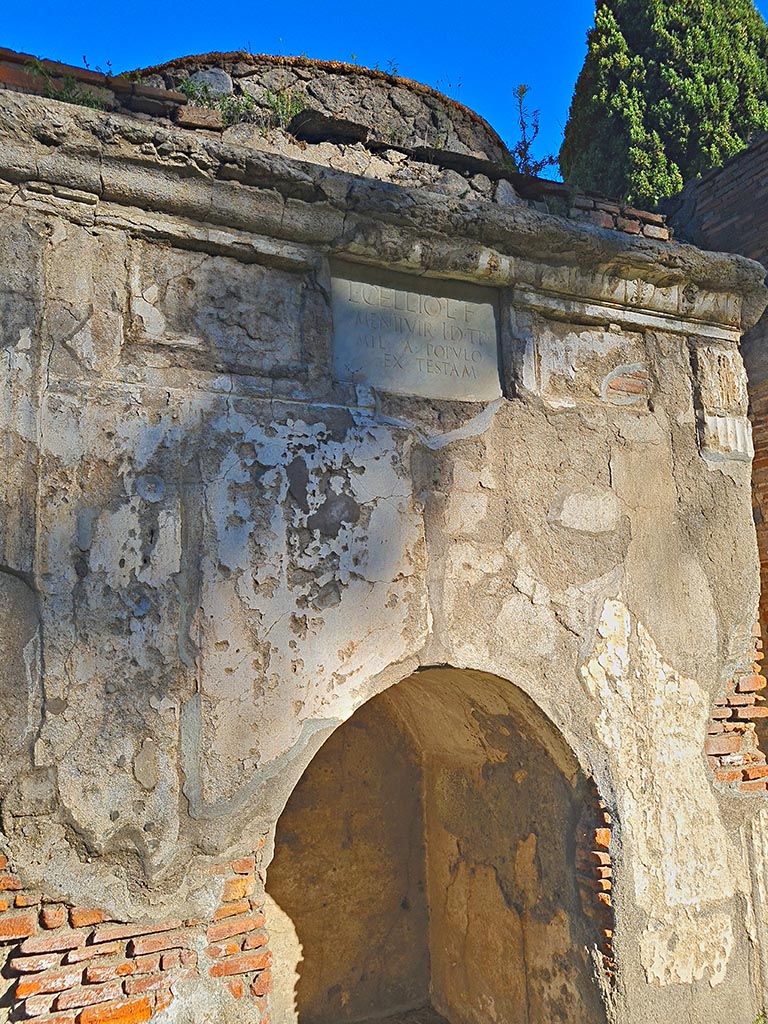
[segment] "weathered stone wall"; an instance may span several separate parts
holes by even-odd
[[[536,209],[400,186],[146,121],[0,93],[0,265],[4,463],[0,544],[2,629],[9,652],[2,665],[2,847],[25,893],[39,892],[42,914],[6,898],[0,933],[14,960],[6,1001],[50,1024],[143,1021],[157,1011],[176,1022],[267,1020],[270,978],[261,911],[277,819],[315,751],[364,702],[428,665],[489,673],[519,690],[548,719],[572,763],[605,803],[611,835],[590,819],[569,854],[582,893],[595,866],[593,911],[612,946],[590,948],[592,978],[609,1021],[655,1024],[670,1018],[752,1024],[760,1002],[760,846],[752,826],[764,798],[715,779],[704,756],[708,723],[737,671],[749,660],[758,589],[743,368],[736,345],[765,304],[761,270],[745,260],[581,224]],[[498,317],[498,397],[472,402],[420,398],[421,377],[410,395],[334,378],[332,268],[351,263],[411,274],[413,296],[428,295],[431,280],[467,282],[488,290]],[[81,948],[113,967],[162,950],[170,970],[194,970],[109,999],[94,984],[69,951]],[[44,914],[48,905],[90,908],[127,927],[107,954],[91,925]],[[54,922],[56,961],[28,962],[46,920]],[[21,1002],[21,976],[34,975],[49,1004]],[[134,930],[172,935],[173,946],[135,943]],[[58,995],[71,987],[96,1011]],[[607,906],[616,917],[614,931],[599,916]]]
[[[379,141],[412,146],[421,146],[475,156],[500,163],[507,155],[506,147],[494,129],[471,110],[428,87],[389,73],[336,62],[322,62],[299,57],[285,57],[233,53],[183,58],[141,71],[142,80],[147,84],[176,90],[190,79],[198,89],[206,88],[216,95],[246,96],[253,101],[256,110],[273,123],[303,105],[321,110],[349,122],[365,125]]]
[[[761,135],[751,145],[725,164],[690,182],[680,194],[667,201],[666,207],[680,237],[705,249],[737,252],[768,266],[768,218],[762,198],[766,187],[766,169],[768,165],[768,135]],[[768,319],[764,316],[744,337],[741,348],[747,372],[749,405],[754,445],[753,476],[753,497],[755,520],[760,556],[761,580],[760,624],[763,641],[768,639],[768,364],[766,357],[766,341],[768,337]]]
[[[231,53],[182,58],[159,67],[114,76],[47,61],[0,47],[0,89],[43,95],[75,93],[79,102],[130,115],[165,128],[180,127],[218,134],[226,142],[408,187],[427,187],[430,191],[464,199],[485,199],[504,205],[521,204],[634,235],[666,240],[671,236],[663,215],[627,207],[595,194],[577,193],[562,183],[519,174],[502,140],[479,115],[427,86],[375,69],[305,58]]]

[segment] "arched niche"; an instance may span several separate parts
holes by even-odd
[[[274,858],[267,872],[268,911],[275,962],[273,1017],[277,1024],[349,1024],[373,1019],[425,1024],[446,1020],[453,1024],[550,1024],[602,1024],[606,1019],[600,987],[611,959],[606,950],[606,904],[610,909],[610,856],[590,849],[603,822],[593,783],[584,777],[563,737],[526,695],[506,681],[484,673],[436,668],[420,671],[370,700],[332,734],[304,772],[277,824]]]

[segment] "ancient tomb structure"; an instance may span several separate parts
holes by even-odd
[[[739,339],[766,304],[761,266],[670,241],[663,220],[509,172],[498,136],[476,116],[425,88],[358,68],[235,55],[178,62],[135,81],[71,75],[65,96],[97,98],[103,110],[60,101],[62,71],[0,54],[0,294],[2,349],[0,836],[0,1016],[46,1024],[241,1024],[348,1024],[385,1019],[510,1024],[751,1024],[768,998],[766,764],[753,730],[761,705],[757,554],[750,496],[750,435]]]

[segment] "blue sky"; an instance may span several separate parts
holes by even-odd
[[[3,30],[0,45],[73,64],[106,67],[109,61],[115,73],[189,54],[242,49],[350,61],[369,66],[396,67],[399,74],[436,87],[478,111],[489,120],[509,144],[517,137],[511,88],[521,82],[531,85],[531,105],[541,110],[540,153],[558,150],[575,81],[584,59],[586,33],[592,22],[595,0],[555,0],[488,2],[479,5],[433,0],[370,0],[366,3],[295,0],[281,4],[234,0],[199,3],[192,0],[138,0],[132,3],[39,0],[32,6],[9,0],[0,0]],[[759,0],[757,7],[768,17],[768,0]]]

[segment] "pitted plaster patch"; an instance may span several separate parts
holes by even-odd
[[[17,432],[27,443],[36,441],[35,428],[36,413],[31,396],[33,390],[32,345],[32,328],[24,328],[19,333],[18,343],[14,346],[8,346],[0,350],[0,362],[6,395],[5,399],[0,405],[0,430]]]
[[[703,769],[701,744],[708,715],[708,697],[695,680],[679,675],[662,658],[650,634],[619,599],[605,601],[592,654],[580,671],[589,691],[603,705],[594,727],[600,740],[609,751],[619,796],[619,810],[625,844],[630,848],[637,903],[648,912],[650,923],[640,937],[641,958],[648,980],[660,985],[681,984],[706,977],[713,986],[722,982],[733,946],[731,920],[713,907],[734,895],[735,881],[724,853],[729,841]]]
[[[670,914],[648,926],[640,937],[641,959],[649,982],[664,986],[674,984],[689,984],[707,977],[712,988],[724,981],[728,962],[734,947],[734,940],[731,917],[717,912],[708,919],[687,908],[675,914]]]
[[[315,718],[345,720],[355,708],[354,687],[410,653],[415,614],[422,637],[426,631],[426,600],[419,574],[424,532],[392,428],[366,423],[355,426],[347,419],[341,433],[329,422],[289,418],[264,425],[229,412],[212,425],[222,442],[210,471],[205,504],[206,536],[210,538],[203,560],[201,613],[202,717],[204,759],[203,798],[211,803],[234,796],[249,773],[283,755],[298,741],[303,725]],[[257,716],[274,724],[256,739],[253,724],[254,704]],[[295,679],[303,680],[299,692],[286,683]],[[337,684],[342,677],[351,685],[342,693]]]
[[[30,730],[37,730],[40,721],[43,697],[42,674],[41,645],[39,633],[37,633],[28,641],[23,650],[23,656],[27,685],[27,725]]]
[[[620,516],[620,502],[615,492],[605,488],[597,488],[589,492],[570,493],[561,495],[550,512],[550,518],[559,525],[574,530],[595,534],[610,532],[617,528]]]

